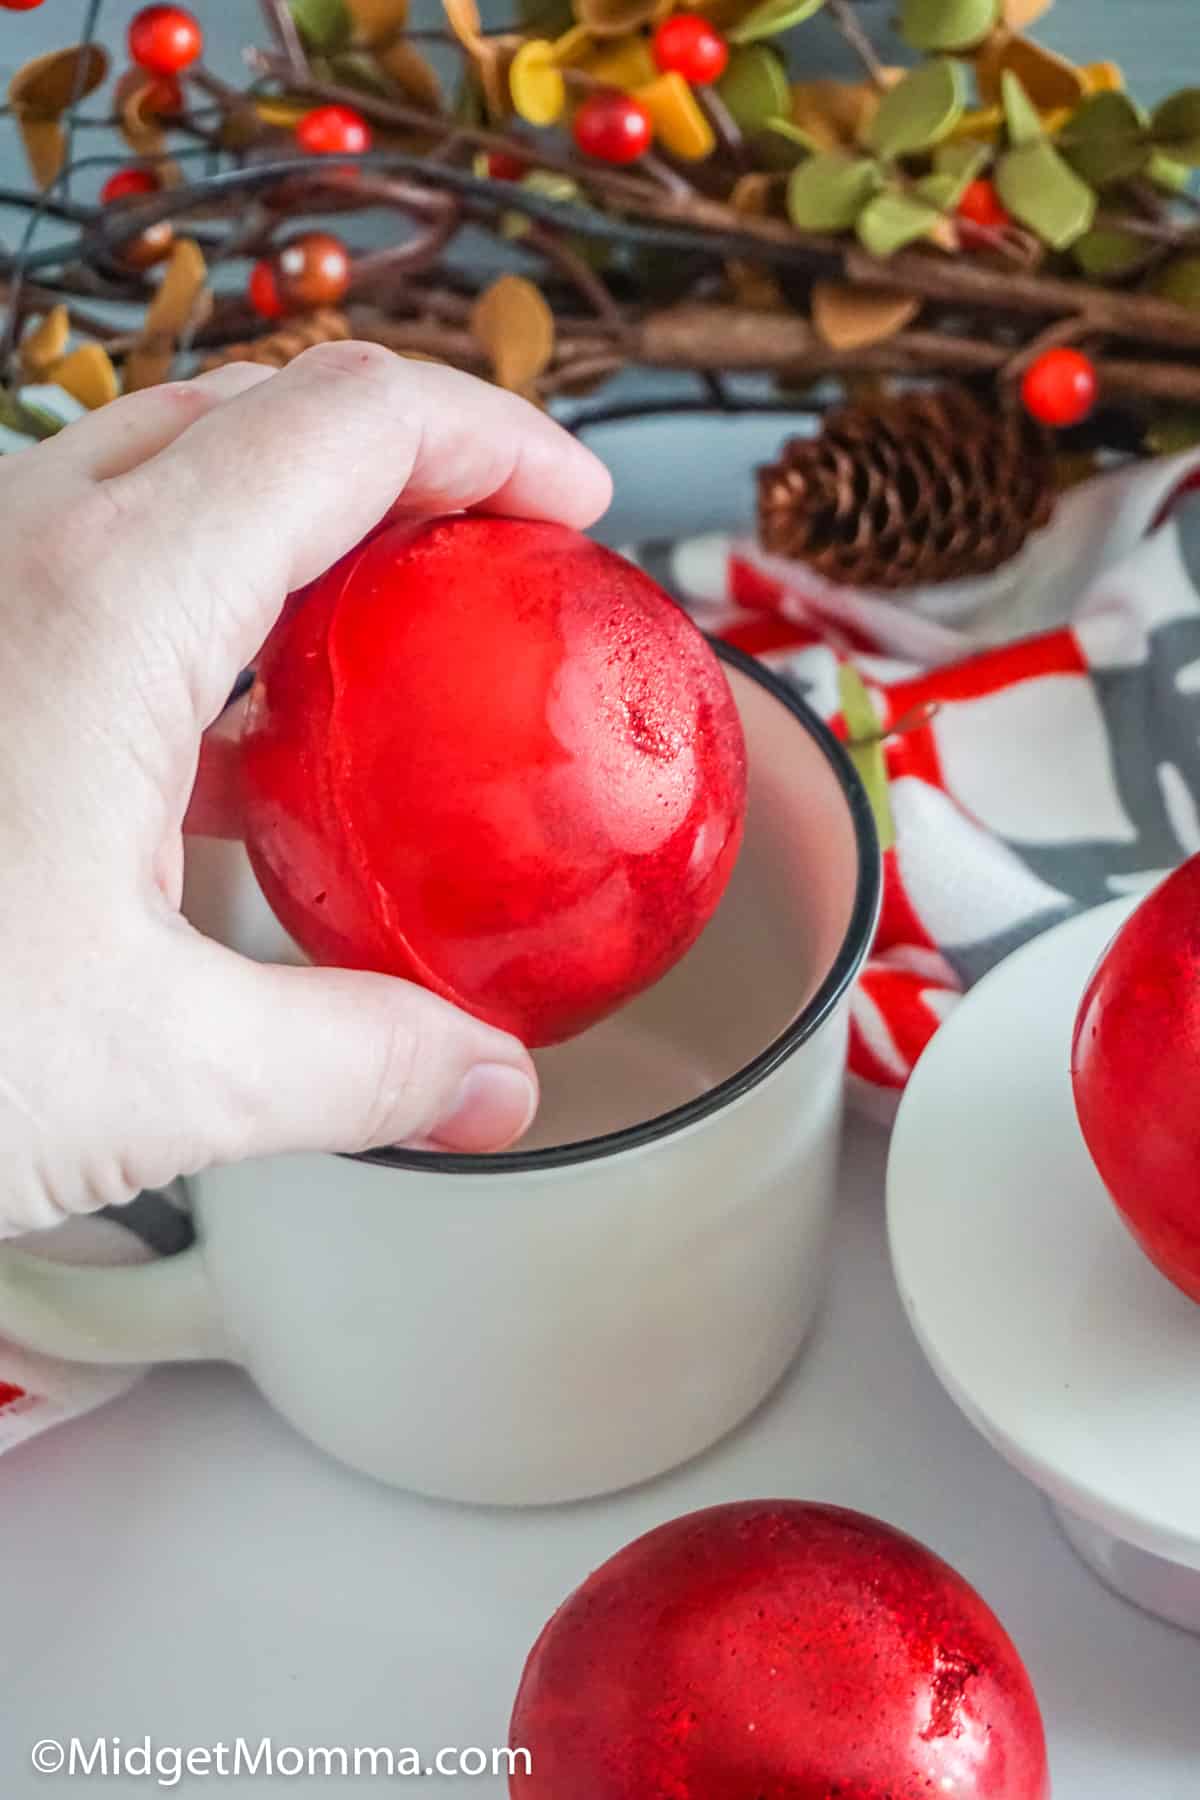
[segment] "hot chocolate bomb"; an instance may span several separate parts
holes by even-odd
[[[240,750],[246,845],[260,886],[281,923],[313,961],[407,976],[535,1047],[571,1038],[659,979],[696,940],[721,898],[740,847],[747,782],[740,719],[719,661],[686,615],[636,566],[561,525],[466,516],[381,529],[289,603],[260,658]]]

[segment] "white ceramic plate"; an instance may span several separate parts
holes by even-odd
[[[1200,1631],[1200,1310],[1161,1277],[1124,1228],[1091,1162],[1075,1118],[1068,1059],[1075,1013],[1090,971],[1134,903],[1122,900],[1075,919],[1033,942],[998,968],[956,1010],[920,1063],[903,1104],[889,1162],[889,1221],[894,1268],[909,1318],[935,1371],[964,1412],[998,1450],[1050,1496],[1072,1541],[1111,1585],[1153,1610]]]

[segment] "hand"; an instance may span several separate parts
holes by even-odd
[[[420,989],[383,975],[254,965],[196,933],[180,915],[183,824],[203,730],[219,714],[238,671],[254,657],[289,591],[313,579],[392,509],[424,515],[475,507],[586,526],[606,507],[609,478],[591,455],[525,402],[452,371],[349,342],[310,350],[280,374],[244,364],[121,399],[0,467],[0,513],[5,525],[0,688],[0,1236],[48,1226],[217,1162],[287,1150],[355,1150],[408,1140],[472,1152],[500,1148],[521,1136],[536,1110],[536,1076],[523,1046]]]

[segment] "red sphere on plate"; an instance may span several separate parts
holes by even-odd
[[[648,151],[653,140],[653,123],[648,109],[633,96],[617,89],[602,89],[590,95],[576,111],[572,124],[573,135],[578,148],[593,159],[619,166],[635,162]]]
[[[1042,424],[1058,430],[1081,424],[1095,408],[1099,390],[1098,374],[1094,363],[1081,352],[1067,347],[1046,350],[1026,370],[1022,384],[1022,398],[1029,413]]]
[[[339,104],[327,104],[309,111],[298,122],[295,128],[296,139],[302,148],[312,154],[363,154],[371,149],[372,134],[366,119],[353,108]]]
[[[154,170],[140,167],[129,167],[117,171],[106,180],[100,191],[100,199],[103,204],[107,204],[136,196],[143,197],[159,192],[162,186],[160,177]]]
[[[590,1577],[550,1620],[528,1659],[513,1713],[510,1745],[528,1752],[532,1772],[509,1777],[515,1800],[850,1800],[1049,1800],[1045,1737],[1036,1697],[1017,1651],[988,1606],[956,1572],[920,1544],[879,1521],[833,1506],[784,1500],[719,1506],[668,1523],[626,1547]]]
[[[717,80],[725,70],[729,60],[728,42],[707,19],[698,14],[681,12],[668,17],[658,26],[653,38],[653,54],[656,65],[663,73],[676,72],[693,85],[708,85]]]
[[[246,845],[262,889],[283,926],[315,961],[405,975],[536,1047],[572,1037],[658,979],[694,942],[720,899],[740,847],[746,783],[744,743],[736,707],[718,659],[686,615],[636,566],[559,524],[466,517],[381,529],[290,604],[262,654],[242,740]]]
[[[195,62],[203,50],[203,35],[197,19],[186,9],[175,5],[159,4],[145,7],[135,15],[129,26],[128,42],[131,59],[143,69],[160,76],[174,76]]]
[[[1200,857],[1194,857],[1153,891],[1124,925],[1092,974],[1077,1017],[1072,1058],[1074,1098],[1083,1135],[1103,1181],[1130,1230],[1157,1267],[1188,1296],[1200,1302]]]

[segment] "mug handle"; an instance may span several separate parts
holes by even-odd
[[[147,1264],[106,1267],[79,1266],[52,1262],[11,1246],[0,1245],[0,1331],[26,1348],[46,1355],[91,1364],[136,1364],[161,1361],[234,1360],[197,1245]]]

